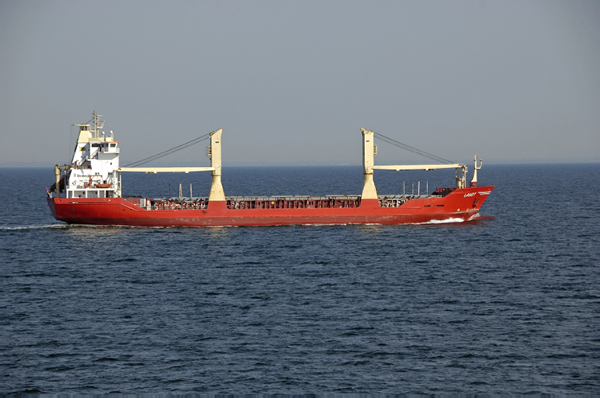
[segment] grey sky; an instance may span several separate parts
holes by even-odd
[[[76,130],[69,125],[88,121],[96,108],[121,143],[123,161],[135,161],[222,127],[224,165],[293,165],[361,164],[361,126],[451,160],[470,163],[475,152],[488,163],[600,161],[600,1],[394,1],[10,1],[0,0],[0,140],[0,166],[45,165],[68,161]],[[377,164],[417,160],[380,142]],[[203,144],[171,160],[192,164],[208,164]]]

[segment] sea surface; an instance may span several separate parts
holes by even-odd
[[[317,393],[481,393],[600,393],[600,164],[573,165],[485,165],[479,173],[479,185],[496,185],[480,212],[483,219],[471,223],[387,226],[302,226],[218,228],[142,228],[66,225],[53,219],[46,203],[46,190],[53,182],[53,169],[0,168],[0,259],[2,283],[0,299],[0,393],[247,393],[294,394]],[[222,181],[227,195],[361,194],[362,168],[350,167],[224,168]],[[186,197],[193,182],[193,196],[206,196],[210,186],[208,173],[183,175],[124,176],[125,194],[156,197],[177,196],[180,182]],[[397,193],[420,186],[421,192],[453,184],[453,172],[401,173],[378,171],[374,178],[380,194]]]

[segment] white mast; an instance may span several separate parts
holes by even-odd
[[[470,184],[470,187],[477,187],[477,170],[480,170],[482,166],[482,159],[479,159],[479,166],[478,163],[478,159],[477,155],[475,155],[474,160],[474,170],[473,177]]]
[[[376,153],[376,147],[374,144],[374,132],[363,128],[361,128],[363,139],[363,159],[364,179],[364,183],[362,195],[362,199],[378,199],[377,193],[373,178],[374,160],[374,156]]]
[[[221,180],[221,136],[224,129],[220,129],[210,134],[211,144],[208,150],[211,161],[212,173],[212,179],[211,188],[209,196],[209,202],[218,201],[225,201],[225,196]]]

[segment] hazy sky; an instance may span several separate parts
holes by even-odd
[[[146,157],[222,127],[224,165],[300,165],[361,164],[361,126],[448,159],[471,164],[475,152],[488,163],[600,161],[600,1],[196,1],[0,1],[0,166],[50,165],[68,161],[77,135],[72,123],[85,123],[96,108],[121,143],[123,163]],[[376,164],[413,162],[418,160],[380,141]],[[170,160],[191,164],[208,164],[203,143]]]

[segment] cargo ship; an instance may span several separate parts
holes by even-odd
[[[413,224],[444,222],[461,222],[475,220],[479,215],[480,208],[494,187],[477,185],[477,172],[483,164],[476,155],[472,180],[467,187],[467,168],[464,164],[454,163],[410,165],[374,165],[377,148],[374,142],[375,132],[362,128],[364,185],[361,195],[240,197],[225,195],[222,183],[221,144],[222,128],[207,135],[210,142],[206,152],[210,160],[210,167],[121,167],[119,163],[120,147],[112,131],[106,134],[95,110],[91,121],[85,124],[76,124],[79,132],[71,164],[54,166],[55,182],[47,192],[47,202],[55,219],[70,224],[78,224],[162,227],[258,226],[289,225]],[[123,197],[121,173],[175,173],[210,172],[212,176],[209,197],[190,197],[182,197],[180,188],[179,197],[165,198]],[[417,195],[402,193],[378,195],[373,176],[375,170],[434,170],[444,168],[455,168],[455,187],[437,188],[431,193]]]

